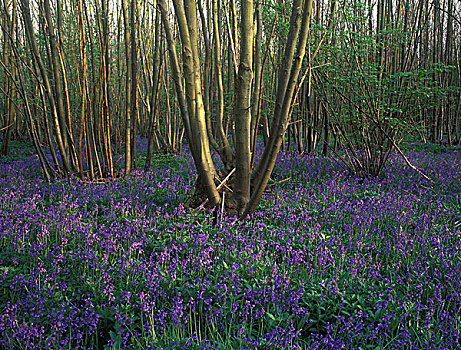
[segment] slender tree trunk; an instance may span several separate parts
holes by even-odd
[[[128,175],[131,171],[132,163],[131,142],[132,134],[131,136],[132,128],[132,115],[131,111],[132,103],[132,94],[131,90],[132,86],[132,65],[130,51],[130,32],[135,29],[130,27],[130,22],[129,18],[127,5],[126,0],[122,0],[122,10],[124,21],[125,27],[124,31],[124,35],[126,63],[125,100],[125,170],[125,174]],[[130,0],[133,2],[134,0]]]
[[[44,65],[36,43],[34,30],[30,14],[29,0],[21,0],[21,10],[23,15],[24,23],[28,41],[30,45],[34,59],[37,65],[41,75],[49,103],[51,108],[58,146],[66,175],[70,175],[72,173],[63,137],[62,130],[66,128],[61,125],[61,118],[57,109],[51,85]]]
[[[250,198],[250,166],[251,156],[250,147],[251,105],[251,85],[253,76],[252,67],[254,30],[253,32],[253,0],[243,0],[241,3],[241,38],[239,60],[239,67],[235,91],[234,112],[234,116],[236,131],[236,170],[235,174],[233,198],[238,214],[241,215],[246,208]]]
[[[66,112],[64,106],[64,94],[62,86],[60,67],[59,60],[59,56],[57,44],[57,39],[53,23],[49,1],[50,0],[44,0],[44,7],[46,19],[46,27],[48,32],[49,38],[51,58],[51,69],[53,74],[54,80],[54,86],[56,99],[56,103],[60,129],[63,140],[64,147],[67,151],[69,147],[67,135],[67,131]]]
[[[221,64],[222,66],[221,57],[221,40],[218,19],[218,5],[217,0],[212,0],[213,4],[213,29],[215,45],[214,50],[215,77],[216,79],[218,99],[218,106],[216,115],[218,139],[220,146],[219,152],[227,171],[231,171],[233,166],[233,156],[231,148],[224,130],[223,122],[224,114],[224,90],[223,86]]]
[[[136,170],[136,129],[138,117],[138,67],[137,63],[138,59],[137,50],[137,37],[136,39],[137,24],[136,20],[138,16],[137,12],[138,6],[138,0],[131,0],[130,24],[130,28],[131,59],[131,104],[130,108],[131,118],[130,116],[131,124],[131,149],[131,157],[132,167]]]
[[[9,11],[7,1],[3,0],[3,15],[0,19],[1,21],[3,18],[3,36],[4,40],[3,63],[11,70],[12,79],[15,79],[16,73],[16,65],[14,61],[14,57],[11,55],[12,49],[10,41],[14,43],[15,37],[17,10],[17,5],[16,0],[13,0],[11,12],[11,16],[9,15]],[[5,75],[5,96],[4,105],[5,109],[3,113],[6,117],[4,121],[4,134],[2,142],[0,146],[0,155],[7,155],[9,154],[13,131],[16,125],[16,109],[12,103],[12,99],[14,100],[16,96],[16,88],[9,76]]]
[[[145,167],[147,171],[151,167],[153,151],[154,151],[154,143],[155,135],[154,131],[157,126],[158,120],[157,106],[158,104],[159,79],[160,61],[161,57],[160,46],[161,31],[160,24],[160,14],[161,13],[157,12],[155,20],[155,43],[153,64],[152,71],[152,89],[150,101],[151,110],[150,113],[150,122],[148,136],[148,143],[146,161]]]
[[[253,93],[251,111],[251,134],[250,138],[251,146],[250,146],[252,150],[255,149],[254,144],[257,140],[257,132],[258,128],[257,125],[258,121],[259,105],[261,84],[262,76],[262,59],[261,55],[262,49],[262,36],[263,32],[262,15],[262,11],[261,0],[258,0],[256,7],[257,28],[255,37],[254,60],[253,64],[254,66],[254,76]]]

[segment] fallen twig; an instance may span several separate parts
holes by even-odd
[[[292,178],[290,177],[289,177],[285,179],[271,184],[269,184],[265,187],[270,187],[275,185],[283,183],[290,180]]]
[[[225,184],[233,174],[236,170],[236,168],[234,168],[226,177],[225,179],[221,181],[219,185],[217,187],[218,192],[221,188],[221,187],[225,186]],[[209,200],[208,197],[198,208],[207,204]],[[226,188],[228,188],[227,185]]]
[[[225,192],[223,192],[223,195],[221,209],[221,213],[220,224],[222,228],[223,215],[225,206]]]
[[[15,124],[13,123],[0,129],[0,131],[7,129]]]
[[[217,189],[218,190],[226,183],[236,170],[236,168],[234,168],[218,186]]]
[[[408,166],[417,172],[427,180],[431,182],[435,182],[415,166],[411,163],[394,141],[391,138],[391,141],[396,149],[397,151],[403,159],[404,161],[407,165]]]

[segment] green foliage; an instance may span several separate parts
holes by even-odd
[[[26,159],[36,152],[35,151],[33,147],[33,146],[30,142],[26,142],[19,140],[12,140],[10,146],[10,155],[6,156],[1,156],[0,154],[0,163],[8,163],[12,161],[23,160],[21,159]]]
[[[152,158],[152,162],[151,167],[155,169],[156,168],[164,169],[167,168],[171,169],[176,172],[184,163],[185,159],[176,155],[166,154],[154,154]],[[137,157],[138,167],[140,168],[144,168],[146,160],[147,152],[146,150],[141,150],[137,153],[138,159]]]
[[[406,149],[418,152],[422,151],[427,153],[440,154],[449,153],[455,151],[461,152],[461,146],[449,146],[437,144],[426,143],[413,143],[406,145]]]
[[[399,144],[403,136],[418,129],[422,131],[423,126],[414,121],[422,112],[438,106],[448,97],[449,90],[441,86],[436,78],[437,74],[449,72],[453,68],[439,63],[427,68],[412,68],[408,63],[409,58],[404,56],[410,54],[402,49],[412,34],[404,31],[398,24],[390,23],[384,29],[377,32],[370,31],[367,19],[369,8],[360,2],[354,5],[345,5],[344,11],[340,11],[333,26],[335,30],[328,44],[323,44],[319,57],[326,64],[320,68],[317,76],[320,94],[325,101],[325,109],[332,117],[330,121],[337,134],[344,153],[339,155],[352,173],[364,176],[376,176],[383,168],[393,147]],[[323,33],[326,29],[319,28],[318,35]]]

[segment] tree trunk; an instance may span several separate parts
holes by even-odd
[[[288,124],[289,111],[292,104],[292,100],[295,88],[305,53],[312,11],[313,0],[305,0],[305,2],[298,0],[294,0],[293,9],[290,23],[290,27],[285,50],[285,55],[278,81],[278,85],[273,123],[268,143],[265,149],[252,181],[254,185],[254,190],[251,196],[250,201],[243,214],[244,216],[255,211],[269,180],[271,174]],[[297,50],[296,47],[296,41],[298,41]]]
[[[132,95],[131,91],[132,85],[132,68],[130,52],[130,32],[135,29],[130,27],[130,25],[126,0],[122,0],[122,11],[125,25],[124,36],[126,56],[126,71],[125,92],[126,96],[125,105],[125,175],[127,175],[131,172],[132,162],[131,146],[132,118],[131,108],[132,106]],[[130,0],[133,2],[134,0]]]
[[[217,88],[218,99],[217,118],[217,129],[218,139],[220,146],[219,152],[224,165],[225,165],[227,171],[231,171],[233,166],[233,156],[231,148],[224,130],[223,122],[224,114],[224,90],[223,86],[221,64],[222,66],[221,57],[221,39],[219,30],[218,15],[218,7],[217,0],[213,0],[213,30],[215,42],[214,51],[214,57],[215,73]]]
[[[64,168],[65,175],[69,175],[72,173],[66,148],[64,141],[62,130],[65,130],[61,122],[61,117],[57,109],[55,100],[50,82],[48,76],[35,40],[35,35],[32,22],[30,15],[30,11],[29,0],[21,0],[21,9],[23,16],[24,26],[34,59],[34,61],[37,65],[45,87],[45,91],[50,105],[53,118],[53,122],[55,127],[56,137],[60,153]]]
[[[236,168],[234,184],[233,201],[235,203],[238,214],[241,215],[245,210],[250,199],[250,165],[251,157],[250,146],[251,104],[251,98],[250,98],[252,78],[253,39],[254,35],[253,30],[253,4],[252,0],[243,0],[241,3],[241,38],[239,60],[239,66],[235,92],[234,111],[234,116],[236,132]]]
[[[165,0],[159,0],[158,4],[162,14],[162,20],[166,33],[170,54],[170,58],[178,99],[181,109],[181,114],[186,129],[186,133],[197,170],[198,174],[198,178],[197,189],[204,192],[208,198],[210,203],[214,207],[220,203],[220,197],[214,181],[216,172],[211,159],[207,134],[204,108],[203,101],[199,92],[201,89],[197,47],[196,16],[195,5],[193,1],[187,1],[187,8],[189,17],[189,22],[186,16],[186,11],[179,0],[173,0],[183,48],[183,55],[185,86],[185,95],[182,88],[181,74],[175,48],[175,44],[169,26],[167,8]],[[193,22],[190,18],[194,18]]]
[[[260,92],[262,76],[262,59],[261,55],[262,47],[262,36],[263,32],[262,19],[262,11],[261,0],[257,1],[256,9],[257,27],[255,39],[254,60],[254,74],[253,95],[251,104],[251,134],[250,138],[251,146],[251,150],[255,149],[255,145],[253,144],[257,142],[258,119],[259,107]],[[268,45],[270,44],[268,41]]]
[[[2,142],[0,146],[0,155],[6,156],[9,154],[13,131],[16,125],[16,109],[12,102],[16,96],[16,88],[9,76],[5,75],[5,93],[4,107],[5,109],[3,114],[6,116],[4,120],[3,132],[4,134]],[[13,42],[15,37],[16,18],[17,6],[16,0],[13,0],[12,7],[12,12],[10,17],[7,1],[4,0],[3,5],[3,15],[0,19],[1,21],[3,18],[3,40],[4,38],[3,64],[11,70],[12,79],[15,79],[16,73],[16,65],[12,53],[12,49],[10,41]]]
[[[138,2],[137,0],[131,0],[130,21],[130,26],[131,62],[131,86],[130,90],[131,94],[131,104],[130,109],[131,117],[130,115],[131,127],[130,133],[131,139],[130,138],[131,148],[130,146],[131,153],[130,157],[131,159],[131,166],[136,170],[136,129],[138,117],[138,86],[137,43],[136,34],[137,28],[137,24],[136,20],[138,16],[137,14]]]
[[[157,126],[158,120],[157,109],[158,101],[159,81],[160,61],[161,57],[160,46],[161,31],[160,24],[160,14],[158,11],[155,20],[155,48],[152,71],[152,87],[150,103],[151,109],[150,114],[150,123],[148,135],[148,144],[145,168],[149,169],[151,165],[153,152],[154,148],[154,141],[155,135],[154,131]]]

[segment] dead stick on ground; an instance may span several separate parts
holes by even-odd
[[[226,177],[223,181],[222,180],[218,186],[217,185],[217,190],[219,191],[221,187],[225,185],[225,184],[233,174],[236,170],[236,168],[234,168]],[[199,207],[206,205],[209,202],[208,197]]]
[[[234,168],[218,186],[217,189],[218,190],[226,183],[236,170],[236,168]]]
[[[431,182],[433,182],[433,180],[425,174],[415,166],[411,163],[394,141],[392,141],[394,146],[407,165],[411,168],[417,172],[426,179]]]
[[[223,195],[221,209],[221,213],[220,224],[222,228],[222,226],[223,216],[225,204],[225,193],[223,190]]]
[[[290,177],[283,180],[279,181],[278,182],[267,185],[267,187],[269,187],[277,185],[285,182],[290,180],[292,178]]]

